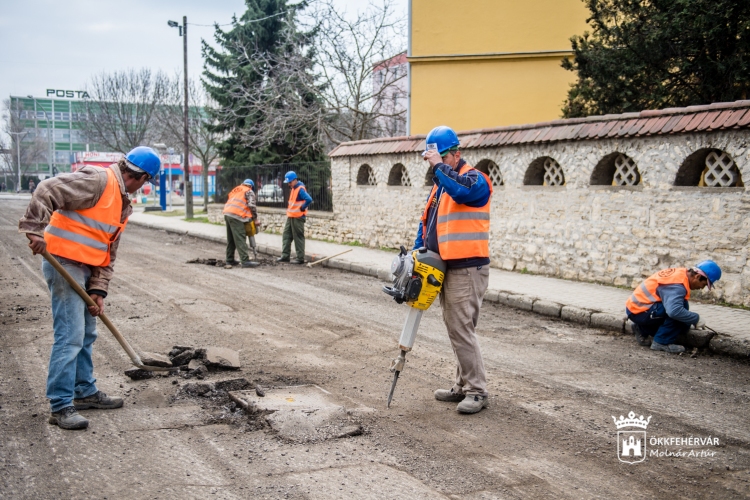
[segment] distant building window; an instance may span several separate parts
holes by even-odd
[[[504,185],[502,174],[498,165],[493,161],[488,159],[484,159],[477,163],[475,168],[480,171],[487,175],[490,179],[492,186],[496,187]]]
[[[373,186],[377,185],[377,180],[373,170],[368,164],[364,164],[360,166],[357,177],[357,185],[362,185]]]
[[[392,168],[389,175],[388,185],[395,186],[403,186],[407,187],[412,185],[408,172],[405,166],[400,163],[396,163]]]

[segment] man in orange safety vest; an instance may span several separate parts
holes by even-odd
[[[147,181],[155,179],[160,170],[160,159],[150,147],[136,147],[117,163],[107,168],[86,166],[73,173],[65,173],[42,181],[37,187],[24,215],[19,222],[19,232],[25,233],[33,254],[43,253],[46,249],[89,294],[97,306],[88,306],[50,263],[43,259],[42,271],[51,294],[54,340],[50,356],[46,393],[51,405],[50,423],[65,429],[85,429],[90,422],[76,411],[82,409],[113,409],[123,406],[123,399],[108,396],[97,389],[93,372],[92,349],[97,336],[95,317],[103,312],[120,237],[132,212],[128,194],[133,194]]]

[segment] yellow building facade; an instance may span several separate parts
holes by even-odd
[[[560,118],[562,106],[571,83],[575,82],[575,74],[561,68],[561,60],[572,55],[570,36],[583,34],[588,28],[586,21],[589,13],[582,0],[409,0],[409,43],[408,52],[410,87],[408,126],[409,134],[423,134],[440,124],[451,125],[456,131],[544,121]]]

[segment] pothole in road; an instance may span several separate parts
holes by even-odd
[[[280,438],[290,441],[302,443],[354,436],[362,434],[363,430],[362,426],[355,417],[356,412],[347,410],[343,404],[330,393],[316,385],[306,385],[281,387],[266,390],[264,396],[260,396],[256,391],[243,390],[230,392],[229,396],[249,414],[261,413],[265,415],[265,421]]]
[[[357,407],[353,403],[349,409],[332,394],[313,384],[264,388],[243,378],[222,381],[190,383],[183,385],[173,397],[172,401],[191,399],[200,403],[202,409],[209,413],[205,420],[205,424],[228,424],[237,427],[242,433],[265,429],[286,441],[298,443],[308,443],[355,436],[364,433],[359,417],[370,409]]]
[[[178,299],[174,301],[183,311],[190,313],[209,313],[230,312],[234,312],[233,308],[225,304],[207,299],[201,299],[198,298],[194,299]]]

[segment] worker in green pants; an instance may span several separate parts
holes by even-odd
[[[307,207],[311,204],[313,200],[307,192],[304,185],[298,178],[294,171],[290,171],[285,174],[284,182],[289,184],[291,188],[287,211],[287,218],[284,229],[282,239],[282,256],[276,261],[281,262],[290,262],[291,248],[292,239],[294,242],[296,253],[296,259],[291,263],[298,264],[303,264],[305,257],[305,243],[304,226],[306,221]]]

